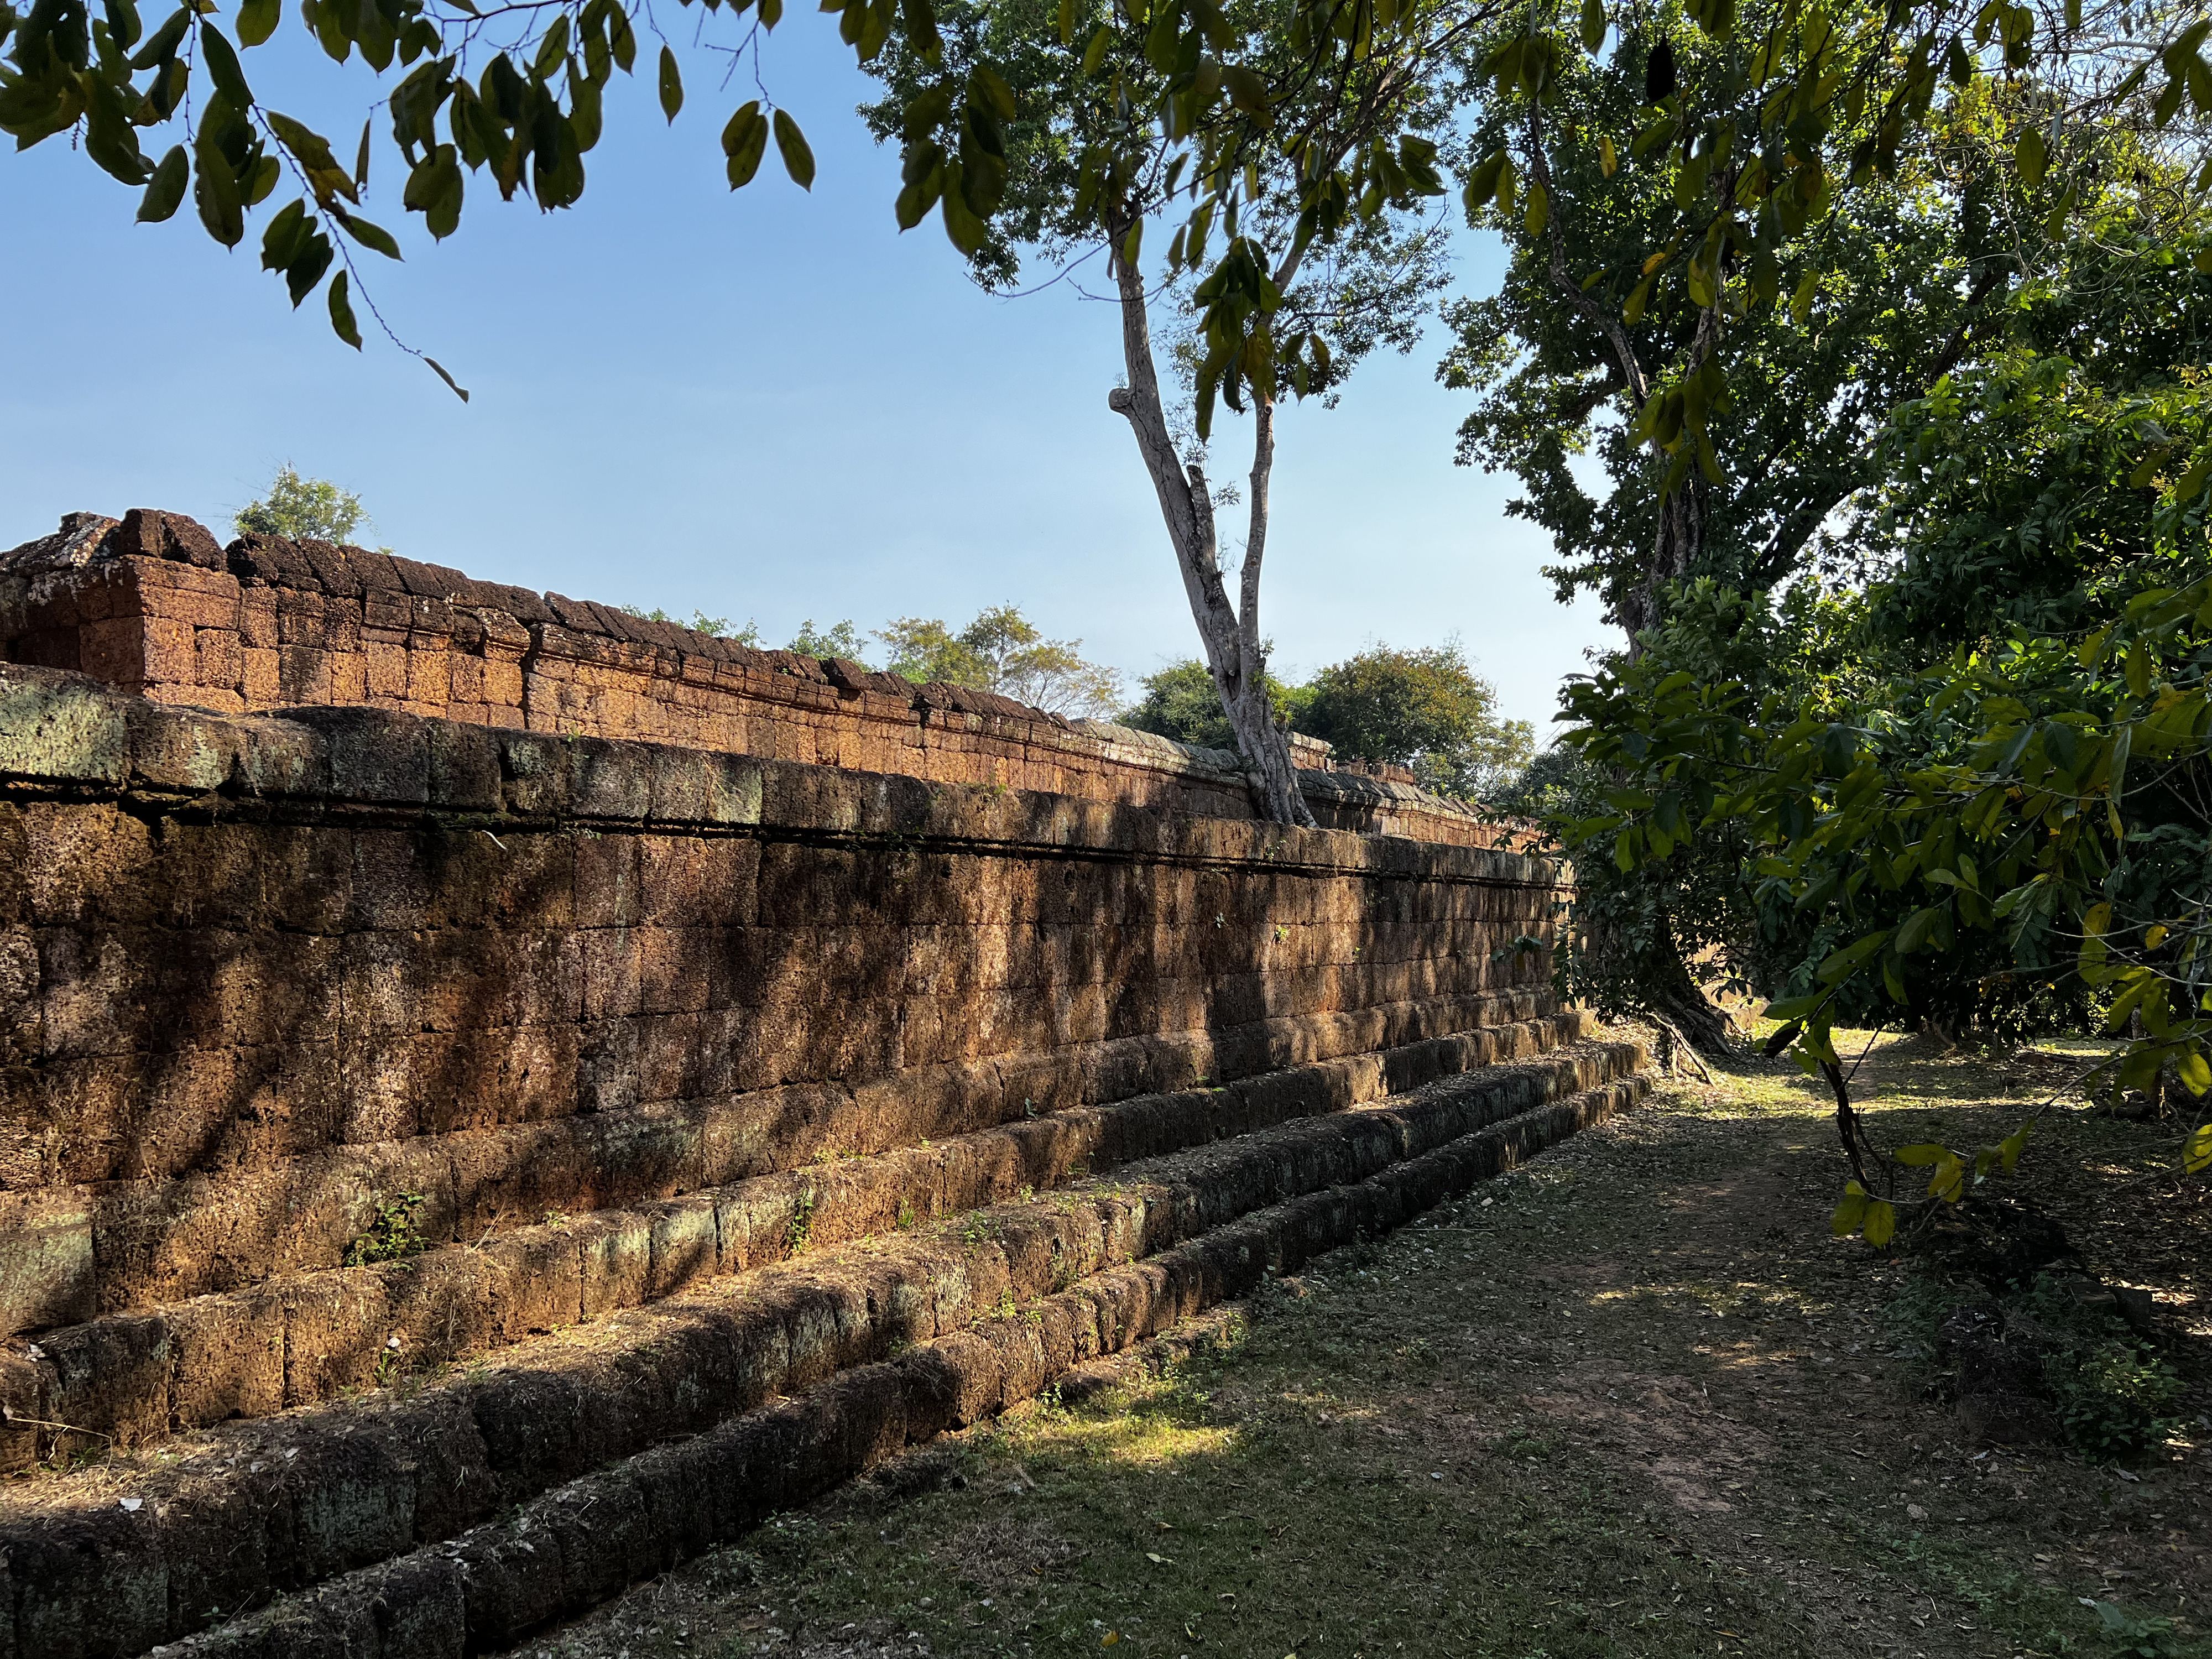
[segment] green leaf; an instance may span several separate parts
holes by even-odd
[[[1850,945],[1832,953],[1820,963],[1815,975],[1821,983],[1832,986],[1839,982],[1884,945],[1890,937],[1888,931],[1885,930],[1859,939]]]
[[[1856,1180],[1847,1182],[1844,1197],[1832,1213],[1830,1224],[1832,1234],[1838,1237],[1845,1237],[1857,1231],[1863,1224],[1870,1200],[1864,1188]]]
[[[2178,1079],[2195,1095],[2201,1097],[2212,1088],[2212,1064],[2209,1064],[2203,1054],[2192,1049],[2179,1055],[2175,1062]]]
[[[811,190],[816,170],[815,159],[797,123],[780,107],[773,113],[774,133],[779,151],[788,174],[803,189]]]
[[[426,356],[422,359],[456,395],[465,404],[470,400],[470,392],[458,384],[452,374],[434,359]]]
[[[1917,911],[1899,927],[1896,935],[1896,948],[1899,954],[1910,954],[1926,942],[1942,911],[1942,906],[1929,906]]]
[[[1540,185],[1532,184],[1528,193],[1528,202],[1524,222],[1528,234],[1533,237],[1543,234],[1548,220],[1548,193]]]
[[[411,170],[403,192],[403,205],[407,210],[421,212],[434,239],[441,240],[456,229],[464,198],[464,180],[455,146],[447,143],[438,147]]]
[[[1003,120],[1012,120],[1018,113],[1018,105],[1011,85],[988,64],[978,63],[972,70],[969,79],[970,100],[980,102]]]
[[[362,341],[348,295],[348,273],[342,269],[330,283],[328,301],[332,327],[338,337],[358,350],[362,349]]]
[[[237,179],[217,145],[210,142],[205,124],[198,145],[198,165],[195,170],[195,204],[203,224],[212,237],[226,247],[235,246],[244,237],[243,204]]]
[[[684,93],[678,61],[671,47],[664,42],[659,57],[659,100],[666,120],[672,125],[683,106]]]
[[[266,40],[275,30],[281,15],[281,0],[243,0],[237,12],[236,27],[240,42],[247,48],[256,46]]]
[[[1595,53],[1602,45],[1607,31],[1607,21],[1602,0],[1583,0],[1580,20],[1580,33],[1582,43],[1586,52]]]
[[[1894,1162],[1910,1167],[1924,1167],[1935,1165],[1953,1156],[1949,1149],[1937,1143],[1921,1143],[1899,1148],[1890,1155]]]
[[[328,208],[339,196],[349,200],[358,200],[356,184],[336,161],[327,141],[299,122],[273,110],[265,113],[270,129],[305,173],[319,204]]]
[[[735,112],[723,131],[721,143],[726,156],[726,174],[732,189],[741,188],[755,176],[764,154],[769,135],[769,121],[762,113],[758,100],[749,102]]]
[[[191,24],[194,14],[188,5],[172,14],[131,59],[131,69],[141,71],[152,68],[173,57]]]
[[[1792,295],[1790,309],[1793,319],[1801,327],[1807,322],[1820,288],[1823,274],[1820,270],[1807,272]]]
[[[2212,1123],[2197,1127],[2191,1132],[2184,1143],[2182,1164],[2185,1172],[2196,1173],[2212,1168]]]
[[[2039,185],[2045,175],[2049,158],[2047,147],[2042,131],[2031,126],[2022,136],[2016,146],[2014,161],[2023,182],[2031,188]]]
[[[144,194],[137,218],[139,222],[161,222],[175,215],[189,180],[189,165],[185,147],[179,143],[172,147],[157,167]]]
[[[1262,119],[1271,113],[1269,86],[1265,77],[1244,64],[1231,64],[1224,69],[1224,84],[1232,104],[1239,112],[1254,119]]]
[[[205,65],[216,90],[227,99],[234,109],[242,112],[252,107],[253,100],[234,48],[218,29],[203,19],[198,27],[198,48],[200,59]]]
[[[1496,193],[1507,158],[1502,149],[1486,158],[1471,170],[1462,197],[1467,213],[1471,216],[1479,212]]]
[[[2064,234],[2067,223],[2076,203],[2077,191],[2069,185],[2062,194],[2047,216],[2044,227],[2045,236],[2052,241],[2059,240]]]
[[[1958,1156],[1948,1155],[1936,1166],[1927,1189],[1928,1195],[1937,1198],[1947,1203],[1958,1203],[1963,1195],[1965,1185],[1965,1166]]]
[[[264,270],[277,270],[289,266],[308,232],[305,200],[295,199],[273,216],[264,231],[262,264]]]
[[[2032,1119],[2001,1143],[1998,1149],[2001,1155],[2003,1171],[2008,1175],[2012,1174],[2025,1148],[2032,1124]]]
[[[1895,1234],[1896,1213],[1893,1206],[1886,1200],[1875,1200],[1869,1202],[1867,1207],[1863,1228],[1864,1237],[1869,1244],[1878,1249],[1887,1246]]]
[[[1072,45],[1077,19],[1075,0],[1060,0],[1057,18],[1059,35],[1063,46]]]
[[[403,257],[396,240],[386,231],[374,223],[340,209],[333,208],[330,211],[339,225],[360,244],[398,261]]]

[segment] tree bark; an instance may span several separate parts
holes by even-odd
[[[1267,821],[1309,828],[1316,823],[1298,786],[1286,727],[1277,723],[1267,690],[1265,654],[1259,628],[1259,585],[1267,532],[1273,445],[1273,404],[1255,395],[1255,451],[1248,544],[1241,580],[1242,610],[1230,599],[1218,562],[1218,544],[1212,499],[1202,468],[1178,456],[1164,414],[1149,331],[1148,300],[1140,271],[1121,256],[1133,222],[1117,219],[1109,225],[1112,264],[1119,298],[1127,385],[1109,393],[1109,407],[1127,419],[1155,489],[1212,676],[1243,758],[1258,815]]]
[[[1704,545],[1705,521],[1703,479],[1693,469],[1662,502],[1653,546],[1641,578],[1615,601],[1615,620],[1627,635],[1630,660],[1642,654],[1641,635],[1661,621],[1660,591],[1668,582],[1680,580],[1695,566]],[[1613,309],[1583,291],[1569,272],[1562,210],[1554,192],[1544,145],[1540,101],[1530,100],[1527,137],[1531,176],[1546,196],[1548,273],[1556,289],[1601,333],[1615,360],[1633,416],[1648,400],[1651,389],[1650,376],[1637,354],[1625,323]],[[1692,352],[1692,372],[1700,368],[1718,343],[1718,310],[1709,307],[1700,313]]]
[[[1732,1028],[1725,1015],[1709,1000],[1689,971],[1670,930],[1650,954],[1640,988],[1655,1012],[1674,1024],[1693,1048],[1708,1058],[1726,1060],[1732,1054]]]
[[[1643,654],[1642,635],[1661,621],[1660,590],[1690,572],[1703,549],[1705,526],[1703,480],[1693,470],[1662,503],[1655,539],[1641,578],[1616,599],[1614,619],[1627,635],[1630,661]],[[1632,417],[1650,397],[1651,382],[1620,315],[1582,289],[1569,270],[1562,207],[1554,192],[1544,145],[1540,100],[1530,100],[1526,137],[1531,177],[1545,193],[1547,207],[1546,231],[1548,275],[1556,289],[1601,334],[1614,359],[1621,391],[1632,400]],[[1696,1050],[1711,1059],[1729,1056],[1731,1028],[1725,1016],[1711,1004],[1690,973],[1669,928],[1638,966],[1635,980],[1650,1010],[1673,1024]],[[1711,307],[1701,312],[1692,348],[1693,372],[1718,344],[1718,311]]]

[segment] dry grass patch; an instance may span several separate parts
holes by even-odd
[[[2192,1426],[2133,1468],[2098,1468],[2070,1454],[1964,1444],[1951,1411],[1929,1399],[1887,1313],[1906,1269],[1824,1230],[1840,1177],[1823,1095],[1790,1070],[1750,1063],[1564,1146],[1395,1237],[1336,1253],[1259,1299],[1214,1346],[1066,1410],[1043,1402],[929,1449],[519,1652],[581,1659],[710,1655],[1168,1656],[1168,1659],[1390,1659],[1398,1654],[1513,1659],[1678,1659],[1718,1655],[2204,1656],[2206,1486],[2193,1443],[2208,1431],[2203,1209],[2148,1180],[2171,1136],[2151,1127],[2072,1114],[2040,1133],[2021,1185],[2061,1215],[2100,1273],[2154,1289]],[[1869,1057],[1859,1083],[1883,1139],[1987,1139],[2005,1131],[2049,1065],[1929,1054],[1892,1042]]]

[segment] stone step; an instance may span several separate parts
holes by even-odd
[[[653,1205],[584,1214],[385,1263],[274,1278],[250,1289],[93,1320],[41,1335],[27,1352],[0,1361],[0,1404],[11,1423],[52,1425],[0,1431],[0,1468],[108,1444],[134,1448],[235,1418],[263,1417],[665,1298],[714,1279],[783,1261],[797,1245],[824,1247],[899,1231],[1147,1158],[1404,1091],[1437,1077],[1536,1055],[1583,1035],[1587,1016],[1571,1012],[1479,1029],[1439,1040],[1266,1074],[1232,1085],[1063,1111],[931,1146],[758,1177]]]
[[[66,1326],[342,1265],[381,1203],[403,1194],[421,1200],[411,1224],[428,1242],[478,1243],[548,1215],[629,1208],[781,1171],[973,1134],[1050,1112],[1245,1079],[1340,1059],[1358,1073],[1379,1050],[1408,1049],[1489,1025],[1535,1018],[1557,1006],[1547,990],[1527,988],[1424,999],[1356,1011],[1280,1018],[1226,1029],[1115,1039],[973,1065],[926,1068],[854,1085],[804,1083],[681,1104],[574,1112],[571,1115],[322,1149],[273,1164],[223,1167],[185,1176],[0,1194],[0,1332]],[[7,1316],[33,1307],[71,1311],[21,1322]]]
[[[1650,1086],[1640,1073],[1528,1111],[1350,1184],[1297,1195],[1137,1263],[1098,1272],[1067,1288],[880,1362],[852,1368],[798,1398],[733,1419],[696,1437],[652,1449],[560,1487],[450,1539],[364,1568],[185,1639],[173,1651],[199,1659],[447,1659],[497,1651],[714,1547],[939,1433],[972,1424],[1034,1395],[1088,1363],[1126,1350],[1329,1249],[1393,1227],[1573,1133],[1632,1105]]]
[[[1583,1042],[1541,1057],[1456,1076],[1384,1103],[1308,1117],[1121,1168],[1117,1174],[843,1250],[716,1279],[709,1286],[528,1341],[448,1373],[181,1437],[161,1455],[12,1483],[0,1507],[0,1542],[15,1655],[123,1659],[284,1592],[303,1592],[379,1563],[449,1559],[437,1547],[565,1485],[687,1436],[710,1438],[778,1398],[832,1386],[822,1401],[760,1415],[794,1433],[748,1488],[699,1497],[738,1516],[808,1494],[851,1471],[857,1446],[880,1447],[913,1401],[927,1433],[1034,1390],[1046,1370],[1103,1352],[1107,1333],[1150,1328],[1249,1284],[1273,1249],[1297,1260],[1360,1227],[1385,1225],[1634,1096],[1645,1058],[1637,1045]],[[1158,1314],[1122,1302],[1149,1284],[1170,1287]],[[672,1513],[654,1537],[703,1536]],[[1035,1301],[1041,1323],[994,1317]],[[856,1441],[839,1424],[872,1424]]]

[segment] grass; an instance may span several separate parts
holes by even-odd
[[[2058,1453],[1964,1445],[1948,1411],[1919,1396],[1919,1371],[1888,1310],[1907,1279],[1902,1264],[1825,1232],[1840,1176],[1822,1097],[1790,1070],[1751,1062],[1576,1140],[1392,1237],[1338,1252],[1259,1297],[1200,1352],[1068,1410],[1044,1401],[926,1449],[518,1651],[577,1659],[766,1653],[787,1659],[924,1655],[1389,1659],[1399,1654],[1514,1659],[1686,1659],[1718,1655],[2026,1656],[2212,1653],[2196,1626],[2212,1580],[2200,1532],[2212,1507],[2189,1438],[2124,1470]],[[2020,1182],[2060,1212],[2100,1272],[2158,1287],[2197,1439],[2205,1434],[2203,1217],[2187,1194],[2141,1184],[2164,1151],[2160,1130],[2069,1113],[2043,1127]],[[1905,1043],[1879,1049],[1860,1079],[1881,1139],[2002,1136],[2040,1081],[2033,1064],[1929,1055]]]

